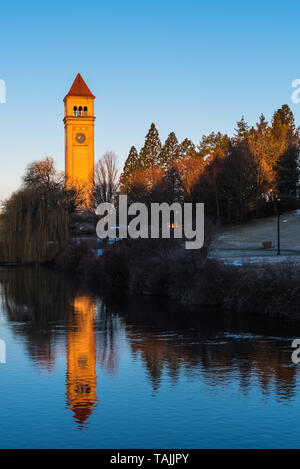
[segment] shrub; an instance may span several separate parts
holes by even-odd
[[[299,268],[292,264],[262,265],[247,265],[241,266],[227,265],[215,259],[208,259],[206,250],[185,250],[178,240],[141,239],[135,240],[128,239],[106,248],[98,259],[85,244],[71,245],[55,259],[55,267],[61,271],[73,272],[90,285],[98,289],[112,290],[116,293],[130,291],[137,293],[166,296],[188,304],[215,305],[241,313],[262,314],[272,317],[284,317],[300,319],[299,308],[300,296]]]
[[[54,264],[56,269],[62,272],[79,273],[83,274],[83,266],[85,265],[87,269],[87,258],[90,258],[90,251],[85,243],[81,243],[77,244],[73,243],[70,244],[62,251],[55,257]]]

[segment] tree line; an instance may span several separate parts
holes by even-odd
[[[243,221],[252,216],[266,213],[276,199],[284,200],[287,207],[296,206],[299,175],[299,159],[300,143],[299,130],[295,125],[293,113],[286,104],[273,113],[270,124],[262,114],[255,126],[250,127],[243,118],[237,122],[233,137],[216,131],[204,136],[196,146],[188,137],[179,143],[174,131],[170,133],[162,146],[156,126],[152,124],[146,136],[144,145],[139,152],[132,146],[119,179],[117,156],[112,152],[106,152],[95,165],[95,171],[86,185],[78,183],[66,186],[65,174],[56,170],[52,157],[33,162],[26,168],[22,185],[3,205],[0,236],[0,260],[23,262],[51,260],[74,235],[72,224],[72,213],[90,212],[92,225],[95,221],[94,209],[102,202],[114,202],[119,193],[127,194],[129,203],[139,201],[148,204],[152,202],[193,202],[205,202],[205,215],[220,223],[229,223],[233,221]]]
[[[162,146],[156,126],[153,122],[146,136],[144,145],[139,152],[132,145],[120,178],[120,191],[127,194],[130,201],[141,201],[145,203],[166,201],[170,202],[204,202],[206,213],[219,222],[228,223],[236,220],[243,221],[251,214],[257,215],[276,198],[283,198],[292,206],[296,198],[299,175],[299,153],[300,147],[299,128],[296,128],[293,114],[288,105],[284,105],[274,113],[269,124],[262,113],[255,126],[250,127],[243,117],[237,122],[233,137],[219,132],[213,132],[208,135],[204,135],[197,146],[187,138],[179,143],[174,132],[170,133]]]

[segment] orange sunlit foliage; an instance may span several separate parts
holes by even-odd
[[[178,171],[184,190],[187,195],[190,195],[191,191],[193,187],[197,182],[199,178],[204,171],[205,166],[202,158],[196,158],[192,156],[188,156],[176,162],[175,165]]]
[[[138,201],[146,203],[148,201],[152,198],[153,192],[160,184],[163,178],[164,172],[161,168],[150,168],[149,169],[137,170],[133,172],[123,188],[128,195],[131,201]]]
[[[148,169],[135,171],[132,175],[130,181],[131,186],[137,186],[144,187],[148,190],[152,190],[157,184],[161,182],[164,172],[161,168],[150,168]]]

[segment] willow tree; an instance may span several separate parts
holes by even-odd
[[[43,262],[50,261],[67,242],[69,238],[69,229],[70,215],[78,203],[78,196],[74,190],[66,190],[62,176],[53,169],[52,164],[48,165],[46,159],[41,162],[35,162],[27,168],[23,181],[23,186],[17,191],[3,204],[2,227],[0,234],[0,259],[6,262]],[[38,169],[43,169],[40,175]]]

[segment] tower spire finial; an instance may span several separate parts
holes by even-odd
[[[95,98],[95,96],[93,95],[88,87],[80,74],[81,73],[78,73],[69,91],[66,96],[79,96]]]

